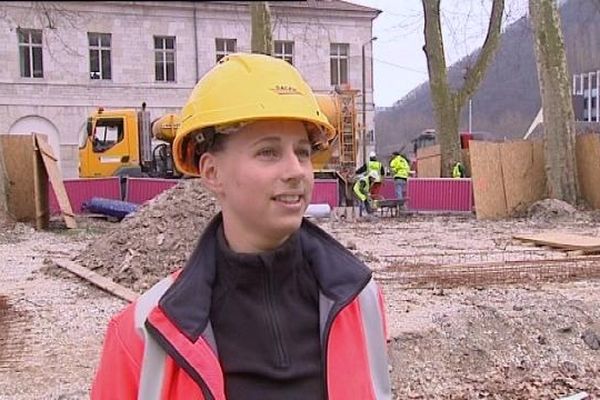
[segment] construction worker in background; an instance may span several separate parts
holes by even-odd
[[[452,177],[455,178],[464,178],[465,176],[465,171],[464,167],[461,162],[457,162],[454,166],[452,172]]]
[[[404,155],[397,151],[395,151],[391,160],[390,161],[390,170],[392,171],[394,182],[396,198],[399,200],[403,200],[407,180],[409,176],[410,172],[410,166],[408,161]]]
[[[372,200],[372,196],[370,190],[371,186],[380,178],[379,172],[375,170],[372,170],[367,173],[360,174],[353,186],[353,191],[355,195],[359,202],[360,213],[361,217],[364,210],[368,214],[372,214],[374,208],[371,202]]]
[[[173,149],[176,167],[188,175],[201,177],[201,183],[214,194],[222,211],[209,223],[183,269],[161,281],[110,321],[91,393],[91,399],[230,399],[323,399],[338,400],[391,399],[383,301],[370,269],[328,234],[302,217],[312,196],[313,182],[311,152],[323,149],[336,132],[321,111],[310,87],[292,65],[282,60],[258,54],[232,54],[225,57],[198,82],[182,111]]]
[[[376,171],[378,177],[376,181],[370,186],[370,193],[373,198],[377,197],[382,185],[383,178],[385,174],[383,163],[379,161],[375,152],[371,151],[369,154],[369,161],[364,164],[356,171],[356,175],[365,174],[371,171]]]

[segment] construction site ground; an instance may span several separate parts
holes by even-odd
[[[600,262],[585,255],[574,256],[553,249],[532,247],[514,242],[511,238],[515,233],[535,233],[551,230],[596,236],[600,235],[600,218],[594,212],[579,212],[560,218],[547,216],[495,221],[477,221],[473,215],[402,215],[396,218],[379,218],[367,221],[316,221],[370,266],[382,286],[386,301],[389,336],[389,349],[394,399],[555,399],[585,391],[593,398],[600,398],[600,279],[578,275],[576,271],[600,269]],[[123,301],[58,268],[54,261],[73,258],[112,232],[123,229],[124,224],[89,218],[78,218],[79,228],[67,231],[57,219],[49,232],[38,232],[23,224],[6,224],[0,232],[0,399],[88,399],[90,385],[99,356],[105,328],[109,318],[125,305]],[[554,279],[542,273],[539,266],[556,271],[574,270],[573,274]],[[422,276],[428,269],[439,271],[431,280],[411,280],[409,276]],[[531,266],[531,270],[501,270],[513,262]],[[486,275],[478,275],[477,267],[486,269]],[[551,259],[565,259],[547,267]]]

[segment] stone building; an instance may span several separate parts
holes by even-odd
[[[33,131],[47,134],[54,150],[60,157],[60,163],[65,179],[78,176],[78,144],[85,129],[87,116],[96,108],[139,108],[144,101],[154,118],[166,112],[177,112],[185,102],[196,82],[226,53],[250,51],[251,28],[248,2],[132,2],[101,1],[97,2],[4,2],[0,4],[0,133],[28,133]],[[365,71],[367,132],[372,131],[373,122],[371,37],[373,21],[381,11],[339,0],[310,0],[271,3],[275,55],[286,59],[296,66],[316,91],[329,93],[336,84],[345,83],[358,90],[362,88],[362,51],[365,50]],[[357,110],[361,111],[362,99],[357,97]],[[371,134],[369,149],[375,146]]]

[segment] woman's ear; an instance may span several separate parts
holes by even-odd
[[[215,194],[215,195],[219,195],[222,191],[222,184],[220,178],[219,164],[216,156],[209,152],[204,152],[200,158],[199,163],[199,170],[203,185],[209,190]]]

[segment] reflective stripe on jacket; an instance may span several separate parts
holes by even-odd
[[[390,168],[393,172],[394,178],[398,178],[407,179],[410,173],[410,167],[408,162],[405,158],[400,155],[397,155],[391,160],[390,164]]]
[[[215,256],[214,246],[216,229],[221,220],[219,215],[209,226],[187,264],[181,272],[161,281],[110,321],[107,332],[102,356],[92,388],[91,396],[93,400],[113,399],[174,400],[185,399],[226,400],[224,379],[218,358],[218,351],[208,316],[211,274],[210,265]],[[304,220],[300,231],[303,250],[321,288],[319,299],[320,328],[326,387],[328,400],[346,400],[391,399],[386,347],[386,330],[382,295],[371,276],[370,270],[327,234],[309,222]]]

